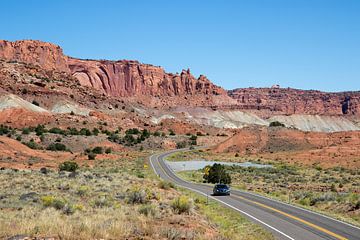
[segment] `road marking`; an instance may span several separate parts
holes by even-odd
[[[216,201],[220,202],[225,205],[236,211],[237,211],[260,223],[277,232],[289,239],[292,240],[296,240],[281,231],[270,225],[255,217],[250,214],[239,209],[225,202],[210,195],[204,193],[198,190],[190,188],[191,187],[181,186],[181,185],[179,186],[187,189],[193,191],[210,198]],[[165,175],[171,179],[174,179],[168,175],[168,174],[164,169],[160,162],[159,161],[161,160],[158,159],[158,164],[162,170]],[[152,157],[154,157],[154,155],[151,155],[149,159],[151,165],[155,173],[157,173],[157,172],[152,162]],[[176,183],[176,182],[174,183],[178,185],[180,185]]]
[[[326,229],[314,224],[300,218],[284,212],[275,208],[274,208],[258,202],[244,198],[245,197],[233,195],[233,197],[238,198],[243,200],[257,205],[270,210],[274,211],[290,218],[298,221],[302,223],[318,230],[327,234],[340,240],[346,240],[348,239],[344,237],[330,231]]]

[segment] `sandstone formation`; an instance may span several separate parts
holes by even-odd
[[[355,115],[360,116],[360,92],[349,92],[329,93],[312,90],[302,90],[287,88],[245,88],[228,91],[229,96],[237,100],[236,108],[246,110],[257,110],[267,117],[274,115],[310,114],[313,115]]]
[[[203,74],[197,79],[188,70],[184,70],[179,74],[166,73],[161,67],[125,60],[117,61],[95,60],[83,60],[69,57],[64,55],[62,50],[59,46],[49,43],[38,41],[27,40],[12,42],[0,40],[0,60],[11,62],[23,62],[40,68],[47,77],[38,79],[34,77],[29,81],[43,89],[48,84],[43,80],[54,79],[59,82],[65,78],[67,86],[73,89],[79,89],[76,84],[79,83],[84,87],[82,91],[86,93],[86,87],[91,88],[108,97],[122,97],[144,105],[148,107],[156,107],[164,109],[182,106],[192,107],[196,106],[208,108],[214,110],[239,110],[253,113],[264,120],[277,115],[291,115],[295,114],[304,115],[342,115],[346,117],[360,117],[360,92],[350,92],[330,93],[283,88],[276,85],[271,88],[248,88],[226,91],[210,82]],[[22,79],[22,74],[15,75],[10,74],[13,78]],[[9,83],[6,88],[11,89]],[[36,76],[36,72],[31,75]]]
[[[10,61],[14,61],[23,62],[31,64],[38,65],[42,68],[48,70],[56,70],[62,72],[69,72],[67,57],[63,53],[62,49],[58,46],[53,44],[39,41],[29,40],[25,40],[12,42],[3,40],[0,40],[0,59],[4,59]]]
[[[12,42],[0,40],[0,59],[4,59],[8,61],[17,61],[37,65],[46,70],[54,70],[68,73],[77,78],[82,85],[92,87],[105,93],[111,96],[139,96],[143,95],[152,96],[178,96],[199,94],[210,95],[226,95],[226,91],[210,82],[203,74],[198,79],[191,75],[190,70],[184,70],[179,74],[175,74],[167,73],[160,67],[147,64],[142,64],[136,61],[129,61],[125,60],[119,61],[106,61],[82,60],[68,57],[64,55],[62,49],[58,46],[45,42],[28,40]]]

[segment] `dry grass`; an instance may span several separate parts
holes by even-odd
[[[224,232],[214,219],[208,219],[199,206],[185,211],[179,211],[171,205],[182,195],[172,184],[160,182],[148,168],[144,168],[147,153],[121,154],[117,160],[94,160],[92,168],[82,166],[75,177],[63,172],[51,171],[46,175],[34,170],[15,171],[10,169],[0,170],[0,181],[2,185],[0,193],[0,240],[19,234],[23,234],[33,237],[53,237],[57,239],[194,239],[226,239]],[[252,239],[261,239],[254,233]],[[244,221],[238,213],[236,216]],[[193,202],[191,196],[188,201]],[[242,231],[237,234],[243,236]]]

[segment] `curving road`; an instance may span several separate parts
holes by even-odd
[[[237,211],[252,221],[263,226],[272,232],[277,239],[316,240],[330,239],[335,240],[339,239],[360,240],[360,228],[311,211],[294,206],[251,193],[238,190],[231,190],[231,196],[211,196],[212,191],[212,187],[207,185],[189,182],[178,177],[167,165],[164,159],[168,155],[178,151],[184,151],[184,148],[150,156],[150,163],[155,173],[162,179],[173,182],[177,185],[206,196],[219,202],[228,207]]]

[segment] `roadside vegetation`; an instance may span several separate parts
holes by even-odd
[[[148,166],[147,159],[148,152],[132,152],[116,153],[118,157],[114,159],[92,161],[93,166],[89,167],[85,161],[79,164],[72,161],[63,161],[55,170],[44,167],[38,170],[22,170],[0,169],[0,180],[2,184],[0,196],[0,239],[5,239],[20,234],[32,237],[52,237],[56,239],[86,239],[215,239],[272,239],[271,235],[260,227],[245,220],[242,216],[211,201],[208,205],[204,198],[177,188],[171,183],[159,180]],[[94,147],[88,150],[92,153],[101,153],[107,149]],[[219,214],[220,211],[227,214]]]
[[[242,157],[238,155],[233,157],[226,156],[218,161],[241,162],[250,161],[256,163],[272,164],[273,168],[262,168],[231,166],[224,167],[231,177],[231,181],[232,187],[248,191],[252,191],[276,199],[298,205],[302,207],[317,211],[351,223],[356,225],[360,225],[360,169],[348,169],[340,167],[330,168],[325,169],[317,165],[309,166],[301,166],[273,161]],[[177,153],[167,158],[174,161],[182,160],[200,159],[211,160],[217,160],[216,158],[203,151],[195,150],[197,151]],[[198,182],[204,182],[205,169],[197,171],[183,171],[179,173],[183,178]]]

